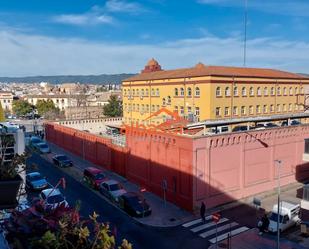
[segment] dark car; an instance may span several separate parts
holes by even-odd
[[[144,217],[150,215],[152,211],[149,205],[144,198],[143,198],[138,194],[134,192],[128,192],[121,195],[118,199],[120,208],[122,209],[130,215],[136,217]]]
[[[266,122],[265,127],[268,128],[278,127],[278,125],[274,123],[270,122],[268,123],[267,124]]]
[[[49,186],[49,185],[45,177],[44,177],[38,172],[31,172],[26,175],[26,188],[32,190],[41,190]]]
[[[302,125],[300,124],[302,123],[297,120],[292,120],[290,123],[290,125]]]
[[[38,137],[34,136],[33,135],[30,139],[29,143],[30,147],[32,147],[33,148],[36,144],[44,142]]]
[[[83,175],[84,180],[87,184],[95,189],[99,189],[101,183],[107,180],[106,176],[105,175],[102,170],[99,169],[94,167],[89,167],[85,169]]]
[[[231,130],[234,132],[243,131],[247,131],[248,130],[248,126],[242,125],[238,126],[236,126]]]
[[[55,155],[52,159],[55,165],[56,165],[60,167],[69,167],[73,166],[73,164],[72,160],[65,155]]]

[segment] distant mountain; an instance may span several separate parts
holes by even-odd
[[[298,73],[301,75],[306,76],[304,77],[309,77],[309,74],[302,73]]]
[[[128,74],[122,73],[124,74],[113,74],[91,75],[70,75],[48,76],[40,76],[18,77],[0,77],[0,82],[17,83],[33,83],[48,82],[53,84],[70,83],[76,83],[78,82],[82,84],[88,83],[95,84],[106,84],[111,83],[120,84],[122,80],[132,76],[135,74]]]

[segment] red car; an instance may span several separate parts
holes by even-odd
[[[89,167],[85,169],[83,175],[84,180],[87,184],[93,188],[98,190],[100,185],[102,182],[107,180],[107,179],[103,171],[97,168],[93,167]]]

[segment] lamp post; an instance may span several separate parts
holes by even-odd
[[[278,165],[277,174],[278,189],[277,192],[278,196],[277,211],[277,249],[280,249],[280,225],[279,227],[280,221],[280,191],[281,193],[280,186],[280,168],[282,161],[280,160],[275,160],[275,164],[277,164]]]

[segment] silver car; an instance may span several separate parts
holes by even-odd
[[[101,183],[99,189],[100,193],[102,194],[113,201],[117,202],[119,201],[118,197],[119,197],[125,193],[127,192],[121,185],[118,181],[114,180],[108,180]]]

